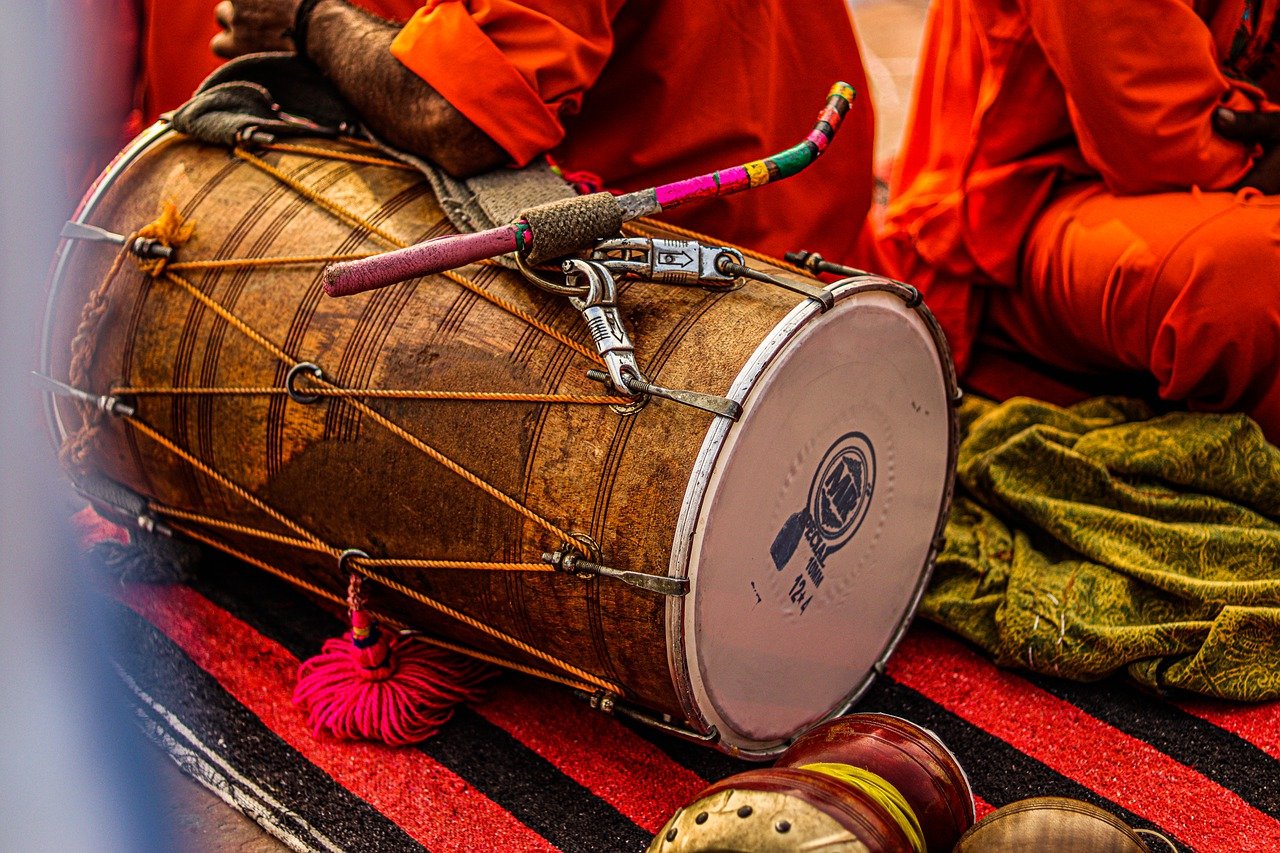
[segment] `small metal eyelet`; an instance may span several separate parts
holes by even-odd
[[[602,558],[602,550],[599,544],[589,535],[585,533],[575,532],[571,532],[570,535],[578,544],[580,548],[590,561],[595,562],[600,562]]]
[[[358,549],[346,549],[338,556],[338,569],[340,573],[346,574],[350,571],[347,567],[348,562],[352,559],[369,559],[369,555],[365,551]]]
[[[308,405],[313,404],[321,400],[321,396],[313,394],[304,394],[297,389],[296,381],[300,373],[306,372],[312,374],[316,380],[323,380],[324,376],[322,369],[316,364],[309,362],[301,362],[294,365],[287,373],[285,383],[288,396],[297,403]]]
[[[905,290],[904,298],[907,308],[914,309],[920,306],[923,301],[922,295],[918,288],[909,284],[903,284],[901,285]]]

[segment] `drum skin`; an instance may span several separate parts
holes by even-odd
[[[236,525],[296,540],[297,534],[121,419],[104,417],[90,456],[95,473],[126,486],[159,506],[220,519],[220,527],[182,521],[204,537],[341,597],[349,581],[335,554],[357,548],[375,557],[533,564],[560,545],[555,536],[432,460],[347,400],[329,397],[306,405],[283,395],[146,394],[135,397],[138,419],[335,549],[329,554],[236,531]],[[656,399],[635,415],[620,414],[607,405],[366,399],[364,404],[563,530],[588,537],[599,546],[600,562],[617,569],[666,576],[685,492],[714,415]],[[320,290],[321,263],[190,271],[179,274],[294,360],[319,364],[328,380],[344,388],[420,389],[600,396],[603,388],[584,374],[597,363],[443,275],[351,297],[329,299]],[[670,615],[665,597],[611,580],[545,572],[384,568],[381,575],[590,674],[626,700],[706,730],[668,653]],[[176,261],[367,253],[389,248],[225,149],[203,146],[170,132],[153,132],[85,202],[84,221],[126,235],[155,220],[165,202],[173,202],[195,230]],[[114,388],[281,388],[289,367],[213,310],[164,278],[149,277],[129,258],[109,286],[106,310],[96,327],[87,385],[96,394]],[[620,301],[643,369],[652,381],[667,386],[725,395],[757,346],[803,301],[793,293],[754,281],[731,293],[621,280]],[[453,232],[426,182],[414,171],[271,150],[261,158],[406,244]],[[69,376],[70,346],[86,302],[106,276],[118,251],[110,244],[67,241],[61,246],[46,328],[45,372],[61,380]],[[557,676],[564,672],[479,629],[447,618],[417,599],[371,584],[371,609],[401,623]],[[545,293],[503,267],[488,264],[460,271],[476,286],[590,349],[581,317],[564,298]],[[56,440],[80,428],[81,414],[75,403],[58,398],[50,405]],[[936,519],[944,518],[951,491],[948,484]],[[653,235],[657,226],[639,223],[634,233]]]
[[[823,723],[798,738],[778,759],[777,766],[798,768],[811,764],[827,763],[844,764],[868,770],[888,781],[905,797],[920,821],[929,850],[950,850],[974,821],[975,805],[967,778],[955,757],[933,733],[901,718],[879,713],[856,713]]]

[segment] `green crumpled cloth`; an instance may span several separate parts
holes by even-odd
[[[941,555],[920,612],[991,652],[1000,664],[1078,680],[1098,679],[1123,668],[1138,682],[1159,689],[1176,688],[1238,701],[1280,698],[1280,450],[1268,444],[1257,426],[1245,416],[1179,413],[1157,416],[1142,402],[1115,398],[1094,399],[1066,409],[1019,397],[1001,405],[971,397],[962,404],[958,486]]]

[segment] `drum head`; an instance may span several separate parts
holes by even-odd
[[[749,361],[730,396],[744,395],[744,416],[734,426],[719,425],[709,434],[687,496],[675,554],[686,556],[691,593],[669,610],[672,639],[684,647],[672,657],[677,682],[687,681],[693,711],[718,729],[724,747],[762,756],[776,751],[799,732],[847,708],[865,688],[902,633],[924,588],[940,523],[949,503],[953,458],[952,374],[933,318],[905,305],[906,289],[884,290],[888,282],[872,278],[842,287],[837,305],[822,316],[807,304],[791,314]]]

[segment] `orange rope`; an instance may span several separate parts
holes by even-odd
[[[178,519],[192,522],[215,528],[296,548],[331,555],[335,552],[330,546],[321,542],[288,537],[245,525],[216,518],[202,514],[187,511],[161,504],[151,502],[148,507],[155,512],[171,519]]]
[[[157,505],[156,509],[170,516],[338,557],[342,552],[186,450],[138,418],[124,416],[125,423],[302,538],[296,539],[231,522]],[[352,567],[374,581],[598,687],[620,694],[621,689],[522,641],[393,580],[372,573],[357,560],[351,560]],[[575,541],[572,536],[467,470],[354,396],[349,404],[423,453],[571,546]],[[297,360],[163,262],[139,259],[139,266],[150,276],[173,282],[222,319],[285,364],[296,365]],[[81,324],[81,359],[73,358],[73,370],[85,371],[92,352],[92,342],[87,339],[105,310],[105,295],[123,263],[124,252],[120,252],[107,277],[86,306]],[[344,601],[331,593],[186,526],[173,524],[172,529],[231,554],[328,600]],[[233,153],[282,181],[330,212],[394,243],[396,239],[346,213],[252,155],[238,149]],[[388,560],[381,563],[387,567],[549,571],[551,567],[538,564],[467,563],[460,561]],[[166,245],[179,245],[191,237],[191,225],[183,222],[175,207],[167,206],[160,220],[147,228],[166,232],[160,237]],[[315,380],[323,389],[342,390],[322,379]]]
[[[259,147],[274,151],[307,155],[319,158],[381,166],[417,172],[416,167],[398,160],[358,154],[325,148],[289,143],[272,143]]]
[[[245,500],[301,537],[318,546],[315,550],[325,549],[336,558],[342,552],[325,543],[316,535],[263,501],[251,492],[215,470],[145,423],[135,417],[124,417],[124,421],[138,431],[197,469],[227,489]]]
[[[291,256],[259,258],[212,260],[177,262],[169,264],[167,270],[205,270],[228,269],[248,269],[266,267],[320,263],[327,263],[365,259],[375,254],[367,252],[336,255]]]
[[[563,543],[579,551],[579,546],[570,534],[488,483],[409,432],[363,401],[352,399],[347,403],[382,425],[391,432],[458,476],[485,492],[506,506],[555,536]]]
[[[381,576],[362,568],[360,560],[352,560],[349,564],[367,578],[525,653],[574,676],[592,685],[624,696],[621,688],[536,648],[516,638],[393,580]],[[185,526],[171,525],[174,530],[227,553],[250,564],[263,569],[325,599],[346,605],[345,599],[217,540]]]
[[[332,556],[339,554],[339,550],[318,540],[311,541],[284,536],[235,522],[152,502],[148,508],[168,518],[183,520],[226,531],[304,550],[308,550]],[[377,568],[386,568],[537,572],[554,571],[552,567],[543,563],[508,563],[485,561],[456,561],[413,559],[381,559],[357,557],[350,560],[349,564]]]
[[[410,244],[379,228],[352,211],[324,197],[275,167],[241,149],[235,149],[234,153],[243,160],[273,177],[303,197],[312,201],[351,227],[366,230],[379,237],[394,248],[405,248]],[[543,322],[512,303],[482,288],[470,279],[454,271],[445,271],[442,275],[521,320],[532,327],[597,363],[604,364],[600,355]]]
[[[366,230],[393,248],[403,248],[406,244],[402,240],[379,227],[362,219],[356,214],[331,201],[318,192],[307,187],[265,161],[239,147],[231,153],[288,186],[300,195],[324,209],[353,228]]]
[[[564,662],[522,641],[508,635],[400,583],[361,568],[358,561],[351,562],[367,578],[431,608],[453,619],[500,640],[538,659],[551,664],[591,684],[608,691],[624,695],[620,687]]]
[[[410,630],[413,639],[502,667],[573,688],[590,692],[596,685],[574,680],[433,637],[422,634],[409,628],[405,623],[379,612],[370,611],[379,622],[397,631]],[[273,565],[247,554],[221,541],[205,535],[200,531],[173,523],[173,530],[265,571],[320,598],[345,607],[348,603],[346,598],[302,579]]]
[[[603,364],[603,358],[597,353],[550,326],[541,322],[512,303],[480,287],[470,280],[453,271],[445,271],[441,275],[454,281],[473,293],[497,306],[569,348],[598,364]]]
[[[69,380],[72,387],[85,387],[88,383],[89,368],[96,346],[98,328],[108,308],[107,296],[123,265],[133,238],[131,236],[117,254],[106,276],[86,302],[70,346]],[[102,413],[90,403],[82,402],[77,405],[81,418],[80,428],[66,437],[59,451],[60,461],[74,472],[84,472],[87,466],[88,455],[101,423]]]
[[[412,434],[378,411],[357,398],[350,398],[349,404],[452,472],[557,537],[563,542],[572,546],[574,541],[570,535],[549,521],[520,503]],[[257,343],[285,364],[296,365],[299,361],[293,357],[182,277],[166,271],[165,277],[177,283],[238,330]],[[320,387],[335,387],[324,379],[312,379]]]
[[[172,530],[226,553],[244,562],[264,570],[293,584],[319,597],[345,605],[347,600],[317,585],[313,584],[235,548],[226,543],[205,534],[197,529],[174,523],[169,525]]]
[[[635,401],[630,398],[607,396],[493,392],[437,391],[405,389],[355,389],[319,386],[309,386],[300,393],[310,396],[345,398],[375,398],[444,401],[555,403],[589,405],[627,405]],[[109,392],[115,396],[242,396],[288,395],[288,389],[275,386],[247,387],[141,387],[123,386],[114,388]]]
[[[188,280],[174,273],[166,271],[165,278],[183,288],[194,298],[250,339],[284,363],[292,366],[299,361],[285,351],[202,291]]]
[[[369,568],[427,569],[450,570],[499,571],[541,572],[556,571],[550,565],[542,563],[514,563],[402,559],[389,559],[361,558],[357,557],[352,559],[349,563]]]

